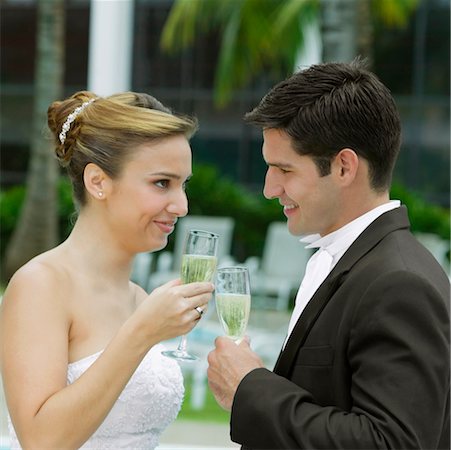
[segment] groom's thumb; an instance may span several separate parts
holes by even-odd
[[[244,342],[247,346],[250,346],[251,339],[250,336],[246,335],[245,335],[242,340],[240,344]]]

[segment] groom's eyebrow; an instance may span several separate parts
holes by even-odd
[[[270,167],[274,167],[286,170],[288,169],[292,169],[293,167],[293,165],[289,163],[277,162],[266,162],[266,165]]]

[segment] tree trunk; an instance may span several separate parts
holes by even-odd
[[[65,19],[64,0],[39,0],[38,5],[37,43],[33,113],[30,149],[30,159],[26,183],[27,192],[17,224],[6,250],[3,278],[7,281],[18,268],[38,254],[55,246],[58,240],[57,199],[56,190],[58,175],[58,167],[52,150],[53,144],[47,136],[46,130],[47,116],[47,108],[51,102],[61,97],[63,84],[64,52],[65,35],[64,37]]]
[[[371,0],[359,0],[356,5],[357,9],[357,54],[363,56],[367,61],[369,69],[373,66],[374,59],[373,54],[373,49],[374,29],[371,14]]]
[[[323,41],[323,62],[350,62],[357,54],[357,4],[360,0],[321,0],[321,18],[322,24],[321,29]]]

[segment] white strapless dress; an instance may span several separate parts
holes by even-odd
[[[94,450],[107,449],[154,449],[158,444],[160,436],[167,426],[176,418],[182,403],[184,392],[182,373],[177,362],[160,354],[164,348],[163,344],[158,344],[149,351],[131,378],[108,415],[97,430],[81,448]],[[68,365],[67,384],[71,384],[77,379],[89,368],[103,351],[94,354]],[[11,449],[21,449],[9,417],[8,417]]]

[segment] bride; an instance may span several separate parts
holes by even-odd
[[[54,102],[48,109],[48,125],[56,141],[55,153],[61,165],[66,168],[72,183],[74,198],[79,213],[74,228],[67,240],[55,248],[36,257],[17,271],[10,281],[4,296],[0,318],[1,362],[5,394],[10,417],[11,447],[58,449],[89,448],[156,448],[161,433],[177,416],[184,394],[181,370],[176,362],[161,355],[162,341],[187,333],[195,326],[201,315],[196,308],[206,308],[213,289],[212,283],[194,283],[182,285],[180,280],[172,280],[149,294],[128,279],[134,255],[140,252],[159,250],[165,246],[178,218],[187,214],[185,185],[191,174],[191,151],[188,140],[197,128],[193,119],[175,115],[151,96],[129,92],[102,98],[83,90],[63,101]]]

